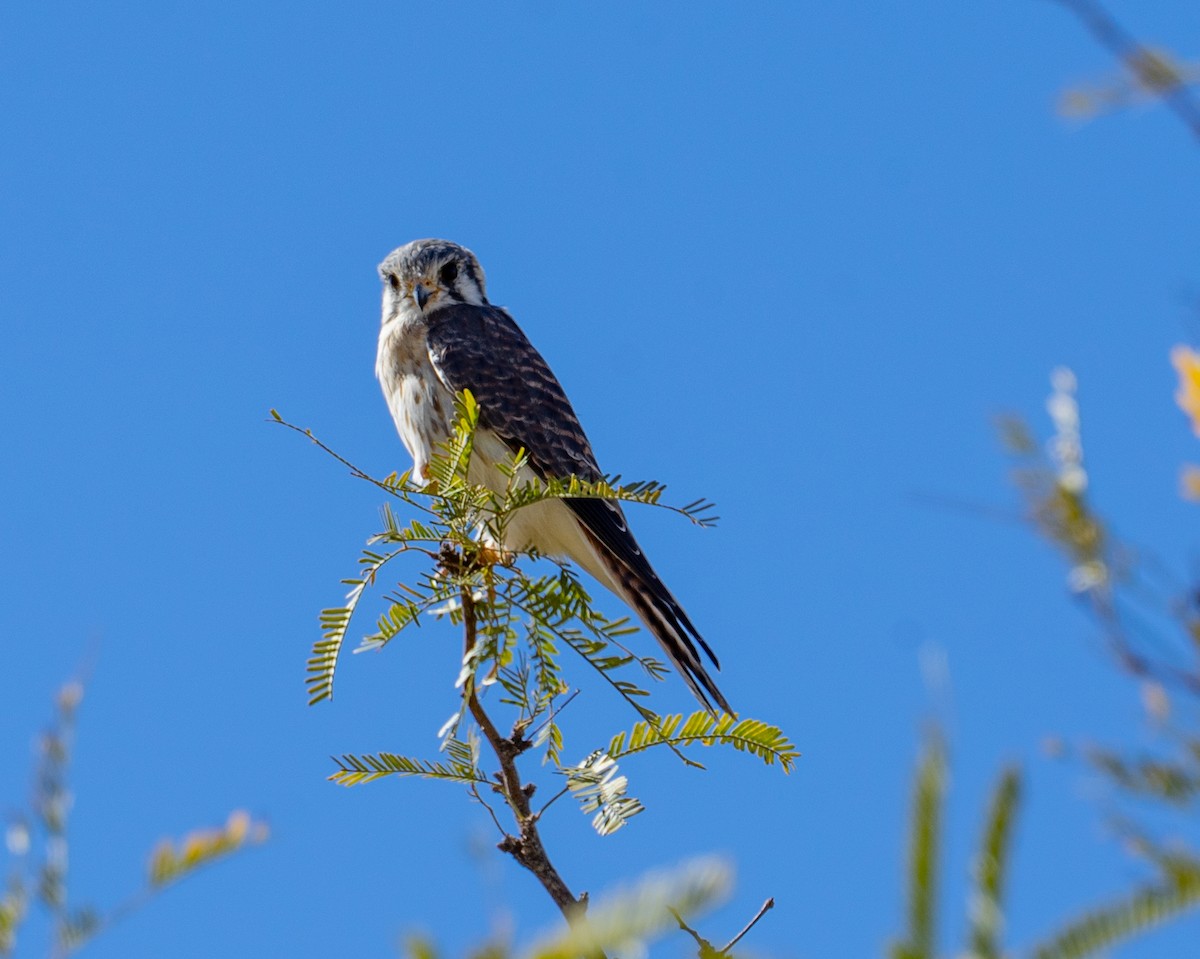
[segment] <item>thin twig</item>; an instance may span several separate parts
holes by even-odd
[[[1200,104],[1194,99],[1182,77],[1170,84],[1158,85],[1146,79],[1146,65],[1151,57],[1161,62],[1161,58],[1147,49],[1130,33],[1096,0],[1055,0],[1075,14],[1098,42],[1131,71],[1137,80],[1145,84],[1151,91],[1160,93],[1167,105],[1193,134],[1200,139]]]
[[[536,814],[539,819],[553,804],[557,800],[569,792],[570,788],[569,786],[563,788],[546,802]]]
[[[767,899],[756,914],[739,933],[735,936],[721,949],[715,948],[712,943],[689,926],[675,909],[669,910],[681,929],[692,937],[699,948],[698,955],[699,959],[726,959],[734,946],[760,921],[767,912],[775,906],[775,901],[772,897]]]
[[[486,809],[501,835],[507,838],[507,833],[504,829],[491,805],[484,800],[480,794],[476,784],[471,784],[470,791],[474,799]]]
[[[699,947],[698,955],[700,959],[717,959],[720,955],[711,942],[704,938],[687,924],[675,909],[669,908],[670,913],[675,919],[681,930],[690,935]]]
[[[378,480],[332,449],[314,435],[311,430],[293,424],[285,420],[272,410],[273,419],[268,422],[274,422],[306,437],[320,449],[348,468],[354,477],[372,484],[390,495],[404,500],[414,507],[434,516],[436,512],[418,501],[404,495],[406,493],[415,493],[445,502],[446,498],[432,489],[411,489],[406,482],[399,481],[394,485]]]
[[[742,930],[727,944],[720,950],[720,954],[727,955],[734,946],[762,919],[765,914],[775,906],[775,901],[773,897],[769,897],[764,903],[758,912]]]

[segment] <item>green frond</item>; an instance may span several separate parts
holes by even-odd
[[[593,668],[635,711],[647,726],[657,729],[660,723],[659,716],[641,703],[637,699],[648,697],[648,692],[630,681],[612,675],[613,671],[628,663],[631,658],[606,655],[607,643],[586,637],[577,630],[563,629],[556,634],[588,662]],[[664,740],[664,745],[669,749],[686,765],[703,768],[701,764],[685,756],[677,745]]]
[[[1200,901],[1200,876],[1197,880],[1179,884],[1172,881],[1143,887],[1125,899],[1094,911],[1068,926],[1031,952],[1032,959],[1079,959],[1100,954],[1119,942],[1157,926],[1196,906]]]
[[[590,596],[569,569],[561,568],[556,574],[542,576],[532,579],[522,576],[510,579],[507,584],[510,600],[534,620],[552,628],[558,627],[589,614],[591,603]]]
[[[166,839],[155,847],[150,857],[148,881],[151,887],[158,888],[173,882],[216,860],[224,857],[245,846],[265,842],[268,832],[266,825],[251,818],[249,814],[241,810],[234,810],[222,827],[192,831],[176,843]]]
[[[350,623],[367,586],[373,583],[380,569],[394,558],[405,552],[405,546],[382,555],[365,550],[359,561],[363,571],[363,577],[343,580],[343,584],[351,587],[347,594],[345,606],[323,610],[320,615],[322,638],[313,645],[311,654],[306,664],[306,682],[310,706],[332,697],[334,678],[339,657]]]
[[[1200,886],[1200,859],[1193,855],[1175,850],[1166,850],[1143,841],[1140,851],[1158,867],[1171,885],[1181,889],[1193,889]]]
[[[1119,787],[1133,794],[1158,798],[1177,806],[1185,806],[1200,796],[1200,767],[1179,762],[1149,758],[1127,760],[1111,752],[1103,750],[1091,750],[1087,758]]]
[[[531,618],[527,633],[527,641],[532,657],[537,689],[542,697],[551,698],[566,692],[567,686],[558,663],[558,651],[553,633]]]
[[[670,872],[648,875],[634,887],[596,898],[589,906],[585,919],[538,942],[525,954],[524,959],[578,959],[604,952],[611,955],[644,955],[646,942],[679,928],[674,913],[688,919],[715,905],[727,896],[732,885],[732,870],[725,862],[715,859],[703,859],[687,863]]]
[[[504,692],[501,702],[514,707],[518,710],[518,718],[523,720],[532,716],[535,709],[535,695],[531,689],[532,681],[529,663],[523,652],[518,652],[512,665],[497,670],[497,680]]]
[[[457,769],[469,769],[475,774],[483,775],[479,769],[480,749],[480,741],[477,734],[471,730],[466,741],[455,738],[449,738],[443,743],[441,748],[449,757],[453,766]]]
[[[384,752],[376,754],[357,755],[344,755],[334,760],[339,770],[327,778],[331,781],[346,786],[353,786],[373,781],[388,776],[415,776],[461,783],[490,785],[490,781],[476,765],[452,757],[449,762],[431,762]],[[446,752],[450,753],[449,744],[459,742],[449,739]]]
[[[535,747],[545,746],[543,762],[558,765],[563,747],[563,737],[560,726],[552,718],[540,728],[534,737],[533,742]]]
[[[407,526],[400,526],[389,504],[384,504],[380,511],[384,529],[372,535],[367,541],[369,546],[378,543],[402,543],[411,545],[423,544],[435,550],[446,539],[447,531],[443,524],[437,523],[430,525],[417,519],[412,519]],[[372,554],[364,553],[368,559]]]
[[[466,489],[468,469],[479,419],[479,407],[469,390],[465,390],[455,396],[456,415],[452,435],[440,445],[427,467],[428,476],[436,483],[439,495],[451,499],[461,496]]]
[[[981,844],[973,868],[975,889],[970,905],[969,953],[972,959],[1001,959],[1000,937],[1003,931],[1003,894],[1012,839],[1012,829],[1019,805],[1021,785],[1020,772],[1011,766],[1004,771],[993,793]]]
[[[705,499],[700,499],[679,508],[662,502],[662,495],[666,489],[666,485],[653,481],[621,483],[619,475],[594,481],[585,481],[576,476],[562,478],[554,478],[510,487],[503,496],[496,499],[495,509],[498,514],[506,515],[535,503],[556,499],[601,499],[659,507],[682,516],[698,526],[709,527],[716,525],[719,518],[713,514],[716,506]]]
[[[426,604],[419,604],[409,601],[404,602],[393,602],[388,609],[377,621],[377,632],[363,638],[355,652],[380,649],[388,643],[405,628],[410,625],[420,625],[420,615],[424,610]]]
[[[892,959],[935,959],[935,913],[941,814],[945,788],[946,766],[944,748],[939,738],[934,737],[928,745],[920,761],[915,779],[909,848],[907,907],[908,928],[905,941],[892,945]]]
[[[543,632],[576,651],[638,714],[644,722],[656,727],[659,720],[656,714],[637,700],[649,696],[648,692],[631,681],[612,674],[636,659],[632,654],[616,655],[610,650],[610,642],[592,625],[591,621],[606,622],[602,617],[589,615],[586,595],[570,575],[560,575],[523,583],[524,591],[511,596],[512,605],[538,621]],[[700,765],[685,757],[673,744],[665,743],[686,765]],[[575,627],[566,625],[574,618],[590,631],[590,636]],[[652,666],[646,670],[653,675]],[[577,603],[583,604],[581,613]]]
[[[403,954],[409,959],[440,959],[440,953],[434,943],[423,935],[411,935],[404,941]]]
[[[606,753],[615,760],[662,744],[682,748],[696,744],[704,746],[725,745],[758,757],[768,766],[778,762],[784,773],[790,773],[800,754],[780,729],[761,721],[750,719],[738,720],[728,715],[717,717],[702,709],[684,719],[682,713],[660,717],[656,724],[637,722],[629,733],[621,732],[612,739]]]
[[[15,878],[6,893],[0,897],[0,956],[7,957],[11,955],[16,946],[17,932],[27,915],[28,901],[28,893],[20,883],[19,878]]]
[[[562,767],[561,772],[567,776],[567,787],[580,804],[583,813],[596,813],[591,823],[600,835],[605,836],[616,831],[644,809],[640,801],[627,795],[628,782],[624,775],[617,775],[618,767],[614,759],[599,750],[591,754],[579,765]]]
[[[58,955],[66,955],[79,949],[100,930],[102,923],[100,914],[94,909],[84,907],[59,916],[56,932]]]

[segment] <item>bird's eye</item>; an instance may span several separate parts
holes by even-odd
[[[388,281],[393,291],[397,293],[401,292],[401,283],[399,277],[395,274],[390,274],[388,277]]]
[[[442,285],[448,287],[452,286],[457,278],[458,274],[458,266],[456,262],[452,261],[442,266],[439,272],[439,279]]]

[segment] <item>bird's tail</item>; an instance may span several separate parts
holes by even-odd
[[[635,570],[619,560],[603,571],[608,575],[598,577],[618,595],[636,614],[657,641],[672,664],[696,697],[708,712],[718,715],[714,702],[724,714],[737,715],[706,670],[697,649],[697,643],[716,668],[720,669],[719,662],[681,606],[647,562],[644,568]],[[601,551],[602,546],[593,539],[592,546]]]

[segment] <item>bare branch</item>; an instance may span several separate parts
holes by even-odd
[[[670,910],[680,929],[692,937],[698,947],[698,959],[726,959],[733,948],[763,917],[770,910],[775,907],[775,901],[773,897],[766,900],[755,915],[740,932],[736,935],[721,949],[716,949],[711,942],[703,937],[695,930],[690,927],[674,909]]]
[[[1096,0],[1055,0],[1075,14],[1096,40],[1124,65],[1131,72],[1138,83],[1150,92],[1158,94],[1195,137],[1200,138],[1200,103],[1194,98],[1186,80],[1172,65],[1169,58],[1148,49],[1131,34]]]
[[[742,930],[719,951],[723,954],[728,954],[734,946],[739,941],[762,919],[765,914],[775,906],[775,901],[773,897],[769,897],[764,903],[758,912]]]
[[[531,747],[530,741],[517,734],[510,738],[502,736],[478,699],[473,676],[469,676],[463,686],[468,709],[500,763],[499,783],[501,793],[512,812],[518,828],[518,835],[507,834],[497,848],[509,854],[536,877],[570,924],[578,923],[584,916],[586,899],[575,897],[550,860],[541,839],[537,824],[537,815],[532,811],[530,801],[535,789],[533,784],[523,784],[516,765],[517,757]],[[474,597],[469,587],[464,586],[461,591],[464,632],[464,655],[469,655],[475,647],[477,628]]]

